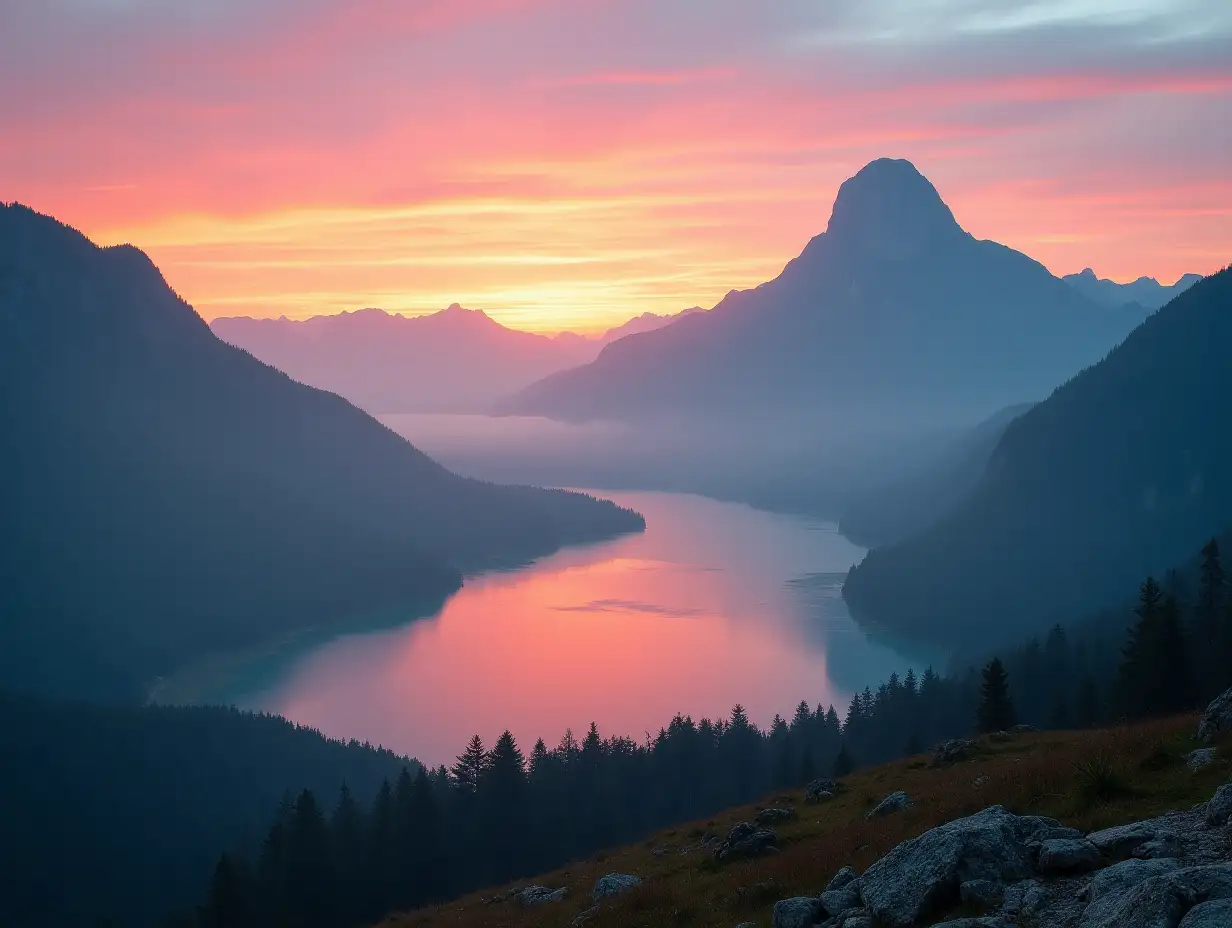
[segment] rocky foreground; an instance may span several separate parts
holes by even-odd
[[[1048,817],[1013,814],[998,804],[935,828],[900,844],[858,876],[849,868],[840,869],[821,894],[780,900],[773,908],[773,928],[907,928],[931,924],[943,928],[1002,928],[1014,925],[1047,928],[1232,928],[1232,782],[1221,786],[1209,800],[1186,811],[1083,834]],[[1210,705],[1198,727],[1198,741],[1209,741],[1232,728],[1232,689]],[[1206,747],[1190,755],[1191,767],[1211,762],[1215,749]],[[959,754],[961,746],[953,742],[941,747],[937,756]],[[944,918],[950,913],[965,913],[965,917]]]
[[[1209,802],[1189,811],[1086,834],[1044,817],[1014,815],[999,805],[936,828],[900,845],[857,877],[850,869],[841,870],[819,896],[784,899],[774,906],[773,928],[908,928],[929,923],[951,910],[985,911],[985,915],[940,922],[947,928],[998,928],[1015,925],[1067,928],[1210,928],[1232,926],[1232,837],[1227,826],[1232,810],[1232,786],[1224,785]]]

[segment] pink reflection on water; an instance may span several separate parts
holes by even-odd
[[[814,572],[846,570],[861,552],[827,528],[730,504],[668,494],[607,494],[647,515],[648,533],[558,554],[521,570],[473,577],[437,616],[388,631],[337,638],[305,656],[267,690],[239,700],[243,705],[275,711],[334,735],[380,743],[432,763],[450,762],[476,731],[489,743],[507,727],[527,752],[539,736],[553,746],[568,726],[580,735],[593,719],[604,734],[626,734],[640,739],[667,723],[675,712],[714,717],[727,714],[737,700],[758,723],[767,724],[776,711],[788,715],[799,699],[841,705],[850,695],[831,684],[825,648],[810,634],[788,580]],[[887,650],[872,663],[901,671],[900,659]]]

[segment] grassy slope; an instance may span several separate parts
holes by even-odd
[[[448,904],[387,919],[382,928],[534,926],[566,926],[589,905],[594,880],[608,872],[634,873],[646,879],[645,886],[604,904],[600,913],[586,921],[587,928],[687,925],[729,927],[747,921],[768,927],[773,902],[786,897],[819,893],[841,865],[852,865],[858,873],[898,843],[939,824],[999,803],[1014,811],[1048,814],[1078,828],[1093,829],[1186,809],[1205,800],[1232,774],[1232,750],[1223,747],[1220,760],[1195,774],[1185,768],[1184,755],[1198,745],[1191,740],[1197,717],[1188,716],[1101,731],[1029,733],[1004,742],[983,741],[976,757],[945,769],[930,769],[923,755],[857,773],[846,779],[847,791],[824,805],[804,805],[802,789],[770,797],[760,805],[731,809],[711,820],[664,831],[648,840],[520,883],[569,888],[566,902],[523,908],[513,901],[488,905],[483,900],[500,890],[488,890]],[[776,803],[794,805],[801,818],[777,827],[783,851],[767,858],[719,865],[704,851],[680,852],[681,845],[695,845],[706,830],[722,834],[737,821],[750,820],[759,808]],[[1124,788],[1122,795],[1103,802],[1085,797],[1094,778],[1080,768],[1098,757],[1112,766]],[[873,822],[866,821],[863,814],[889,792],[905,789],[916,803],[912,810]],[[666,855],[653,856],[656,848],[668,848]]]

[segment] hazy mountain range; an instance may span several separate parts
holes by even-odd
[[[606,347],[592,364],[546,377],[502,406],[505,412],[578,420],[611,419],[629,420],[718,418],[730,422],[785,415],[817,429],[910,428],[978,421],[1001,407],[1040,398],[1081,369],[1099,360],[1140,321],[1142,312],[1098,304],[1020,252],[966,234],[933,187],[908,161],[880,160],[871,163],[841,186],[826,232],[814,238],[777,278],[752,290],[732,292],[712,310],[660,330],[620,340]]]
[[[1153,312],[1203,278],[1201,274],[1185,274],[1172,285],[1165,285],[1150,277],[1141,277],[1130,283],[1121,284],[1111,280],[1099,278],[1092,269],[1088,268],[1077,274],[1066,275],[1063,279],[1090,299],[1111,307],[1135,304]]]
[[[996,646],[1057,622],[1068,623],[1117,599],[1149,573],[1159,574],[1191,557],[1194,550],[1232,525],[1232,436],[1225,416],[1232,390],[1228,348],[1232,343],[1232,270],[1225,270],[1193,285],[1148,319],[1102,362],[1078,375],[1008,426],[975,489],[956,509],[913,537],[873,550],[848,578],[844,594],[857,617],[900,632],[967,647]]]
[[[571,543],[641,528],[640,516],[581,495],[481,483],[456,476],[338,396],[307,387],[218,339],[191,308],[173,293],[148,258],[132,246],[98,248],[77,232],[19,205],[0,206],[0,427],[7,440],[0,483],[0,682],[51,692],[132,695],[153,677],[208,652],[238,648],[315,625],[392,609],[409,610],[435,604],[458,587],[462,570],[526,560]]]
[[[973,429],[965,431],[930,455],[918,452],[913,471],[897,480],[856,495],[844,507],[838,523],[842,533],[857,544],[867,547],[880,546],[902,540],[929,528],[965,500],[978,484],[996,447],[1009,424],[1032,407],[1029,403],[1003,409]]]
[[[303,383],[337,393],[371,413],[446,412],[483,412],[499,400],[550,374],[592,361],[603,347],[624,336],[650,331],[701,309],[694,308],[673,316],[645,313],[597,337],[564,332],[553,337],[505,328],[482,312],[455,305],[439,312],[412,318],[373,308],[300,320],[236,317],[215,319],[210,325],[216,335]]]

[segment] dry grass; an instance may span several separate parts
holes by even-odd
[[[442,906],[388,918],[384,928],[566,926],[587,907],[594,880],[608,872],[635,873],[647,881],[641,888],[609,901],[586,923],[589,928],[658,928],[662,926],[711,926],[728,928],[746,920],[768,927],[773,901],[789,896],[818,893],[838,868],[849,864],[859,872],[898,843],[939,824],[999,803],[1016,812],[1046,814],[1083,829],[1104,827],[1190,807],[1206,799],[1232,772],[1231,745],[1216,763],[1194,774],[1185,768],[1184,755],[1196,745],[1190,739],[1197,718],[1187,716],[1132,726],[1097,731],[1029,733],[1004,742],[983,741],[976,757],[943,770],[930,769],[923,755],[857,773],[846,779],[847,791],[824,805],[804,805],[802,790],[786,794],[801,818],[776,827],[783,851],[767,858],[720,865],[704,853],[679,854],[680,846],[696,843],[694,825],[678,826],[641,843],[525,881],[569,889],[566,902],[524,909],[515,902],[488,905],[483,902],[496,888]],[[870,823],[863,816],[870,806],[897,788],[906,790],[915,803],[911,810]],[[716,833],[752,816],[767,803],[732,809],[713,817]],[[672,851],[657,859],[650,850],[664,845]]]

